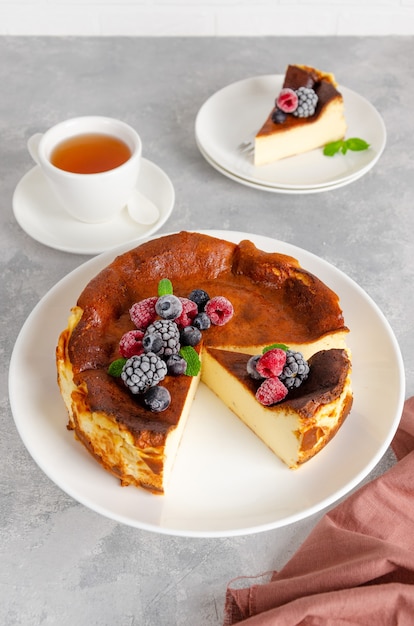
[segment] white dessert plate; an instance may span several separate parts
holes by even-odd
[[[331,185],[310,187],[308,188],[295,188],[284,187],[278,188],[273,186],[257,183],[240,177],[224,169],[217,163],[213,161],[210,156],[205,153],[202,147],[198,145],[199,150],[209,164],[220,173],[235,182],[257,190],[275,193],[290,194],[311,194],[331,191],[347,185],[355,181],[363,176],[365,172],[360,172],[353,177]]]
[[[346,137],[359,137],[371,144],[367,151],[356,152],[348,151],[346,155],[338,154],[333,157],[325,157],[321,149],[280,160],[275,163],[259,167],[253,165],[253,155],[241,152],[238,148],[242,142],[252,139],[263,124],[274,104],[275,98],[283,83],[283,75],[266,75],[246,79],[232,84],[218,91],[203,104],[196,117],[195,128],[196,141],[204,156],[220,166],[223,174],[229,173],[251,183],[268,188],[272,187],[275,192],[288,188],[291,192],[318,187],[327,187],[353,181],[358,174],[363,175],[373,167],[380,157],[386,145],[386,129],[382,118],[374,106],[363,97],[345,87],[338,87],[344,98],[345,113],[348,128]]]
[[[13,207],[15,218],[22,229],[35,240],[49,247],[71,253],[96,255],[125,243],[145,238],[157,232],[170,216],[173,209],[175,198],[174,188],[169,178],[162,169],[143,157],[137,187],[138,191],[154,204],[160,214],[154,223],[147,225],[137,223],[129,216],[126,208],[113,220],[99,224],[86,224],[71,218],[61,206],[51,190],[39,166],[36,166],[23,176],[16,188],[13,197]]]
[[[86,283],[118,254],[131,247],[127,245],[89,260],[56,284],[36,306],[23,326],[15,344],[9,369],[9,395],[16,427],[27,449],[44,473],[70,496],[92,510],[124,524],[164,534],[199,537],[232,536],[260,532],[290,524],[318,512],[349,492],[372,470],[386,451],[397,428],[403,407],[405,388],[403,363],[398,345],[388,322],[371,298],[351,279],[321,258],[292,245],[266,237],[227,231],[206,231],[206,233],[236,242],[248,237],[261,249],[292,255],[338,293],[350,330],[349,343],[353,356],[354,405],[349,416],[333,440],[314,458],[297,470],[290,470],[233,414],[204,385],[200,385],[178,453],[169,490],[165,496],[158,496],[134,487],[122,488],[117,480],[100,466],[66,428],[67,414],[56,383],[55,348],[59,333],[66,327],[69,312]],[[22,393],[22,372],[24,372],[24,393]]]

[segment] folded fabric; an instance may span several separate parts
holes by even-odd
[[[402,626],[414,625],[414,397],[405,402],[402,418],[392,444],[398,462],[383,475],[363,486],[323,517],[287,564],[280,571],[271,573],[270,581],[263,584],[253,584],[243,589],[236,589],[233,584],[228,587],[226,596],[224,626],[241,623],[245,626],[323,626],[327,625]]]

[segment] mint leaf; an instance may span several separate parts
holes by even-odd
[[[273,349],[281,349],[288,352],[289,348],[287,345],[279,343],[274,343],[276,344],[272,344],[263,348],[262,353],[264,354],[269,351]]]
[[[325,156],[333,156],[342,149],[344,143],[342,140],[340,140],[326,144],[324,148],[323,153]]]
[[[173,293],[173,288],[172,284],[170,280],[166,278],[159,280],[158,287],[158,296],[168,295],[172,295]]]
[[[365,141],[359,138],[355,137],[351,138],[349,138],[346,142],[348,149],[352,150],[353,151],[360,151],[368,149],[370,145]]]
[[[355,137],[353,137],[346,140],[340,140],[333,142],[329,143],[324,146],[323,153],[326,156],[333,156],[339,152],[345,155],[348,150],[355,151],[360,151],[368,149],[371,146],[365,140]]]
[[[196,350],[191,346],[184,346],[180,348],[179,354],[187,361],[187,367],[184,375],[191,376],[196,376],[199,374],[201,367],[201,362],[198,354]]]
[[[127,360],[126,358],[119,358],[111,363],[109,366],[108,370],[108,374],[114,377],[120,377],[123,368]]]

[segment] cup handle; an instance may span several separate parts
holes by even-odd
[[[44,134],[40,133],[35,133],[35,134],[31,136],[28,140],[27,145],[28,150],[33,160],[38,164],[40,164],[39,161],[38,150],[40,141]]]

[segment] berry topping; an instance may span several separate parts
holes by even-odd
[[[247,363],[247,372],[250,376],[252,378],[256,380],[260,380],[264,378],[263,377],[257,370],[257,363],[259,359],[260,359],[262,355],[257,355],[250,357],[250,358]]]
[[[304,87],[300,87],[296,92],[298,99],[298,105],[296,109],[293,113],[294,117],[306,118],[314,115],[318,101],[318,97],[314,90],[310,88]]]
[[[143,350],[146,352],[152,352],[156,354],[160,353],[163,347],[164,347],[164,343],[162,338],[159,332],[146,332],[143,338],[142,345],[143,343]]]
[[[279,124],[283,123],[286,119],[287,115],[285,112],[278,108],[275,108],[272,113],[271,118],[274,123]]]
[[[298,103],[298,97],[297,93],[293,89],[287,88],[283,88],[280,93],[276,101],[276,105],[279,109],[285,113],[293,113],[297,109]]]
[[[121,373],[121,378],[131,393],[136,394],[143,393],[153,386],[157,385],[167,375],[167,365],[163,360],[153,353],[148,353],[141,355],[132,357],[126,361]]]
[[[182,345],[189,346],[195,346],[201,341],[202,335],[200,330],[194,326],[187,326],[181,330],[180,338]]]
[[[157,297],[150,297],[134,304],[129,311],[131,319],[137,328],[143,330],[156,319],[157,315],[155,308],[155,305],[158,299]]]
[[[135,355],[141,355],[144,351],[142,340],[144,336],[144,332],[140,330],[132,330],[125,333],[121,338],[119,345],[119,349],[122,357],[129,358]]]
[[[208,294],[208,293],[201,289],[195,289],[189,294],[188,298],[197,304],[198,310],[200,312],[204,310],[205,306],[209,300],[210,298]]]
[[[174,321],[161,319],[163,320],[157,320],[148,326],[143,341],[145,348],[145,340],[148,335],[158,335],[162,341],[162,346],[158,353],[160,355],[168,356],[175,353],[178,353],[180,349],[180,333],[177,325]]]
[[[172,320],[179,317],[182,313],[183,307],[182,303],[178,297],[171,294],[165,295],[159,297],[155,305],[155,310],[158,315],[164,319]]]
[[[178,354],[174,354],[167,358],[166,364],[168,370],[168,374],[175,376],[179,376],[185,374],[187,367],[187,361],[183,357]]]
[[[307,377],[309,373],[309,365],[300,352],[296,352],[289,350],[286,354],[286,363],[281,374],[279,376],[280,379],[288,389],[299,387],[301,384]]]
[[[205,311],[209,317],[212,324],[216,325],[221,326],[225,324],[232,318],[234,311],[232,303],[228,299],[223,296],[216,296],[209,300],[205,307]]]
[[[193,320],[193,324],[191,324],[200,330],[204,330],[208,329],[211,325],[211,321],[206,312],[202,311],[203,312],[198,313]]]
[[[270,378],[266,378],[263,382],[258,389],[256,393],[256,399],[262,404],[266,406],[270,406],[282,400],[287,396],[288,390],[283,383],[278,377],[274,377]]]
[[[180,315],[175,318],[176,324],[181,328],[191,325],[195,316],[197,315],[198,311],[197,304],[189,299],[187,298],[179,298],[181,302],[182,306],[182,311]]]
[[[256,364],[256,368],[258,373],[264,378],[270,378],[279,376],[282,372],[284,366],[286,362],[286,352],[280,348],[276,348],[266,352],[262,355],[261,355]]]
[[[143,399],[145,405],[153,412],[161,412],[167,409],[171,402],[171,396],[169,392],[165,387],[161,386],[155,386],[148,389],[148,391],[144,394]]]

